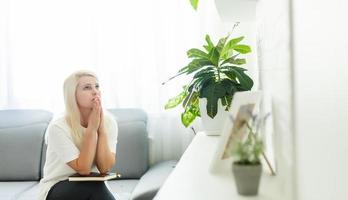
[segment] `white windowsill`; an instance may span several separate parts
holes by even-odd
[[[213,174],[209,172],[209,168],[212,157],[216,149],[216,145],[218,144],[219,136],[207,136],[202,132],[198,132],[192,142],[183,155],[175,168],[157,194],[154,200],[169,200],[173,199],[188,200],[216,200],[214,199],[223,200],[240,200],[244,199],[255,200],[277,200],[281,199],[280,184],[276,182],[278,181],[277,176],[270,176],[266,174],[262,175],[259,191],[259,195],[252,197],[246,197],[238,195],[235,186],[235,184],[231,170],[225,173]]]

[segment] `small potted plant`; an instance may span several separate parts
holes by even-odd
[[[238,193],[241,195],[250,196],[257,195],[261,177],[262,168],[261,161],[261,156],[266,160],[267,164],[270,169],[272,174],[274,174],[274,171],[269,163],[269,162],[263,151],[264,151],[264,146],[261,138],[259,132],[261,126],[269,115],[260,118],[256,116],[251,117],[250,122],[245,120],[242,123],[241,127],[246,126],[247,128],[247,133],[244,138],[237,142],[237,144],[234,149],[232,149],[233,160],[232,167],[232,171],[235,178]]]
[[[194,121],[196,117],[200,117],[204,114],[212,119],[217,115],[218,111],[228,111],[230,107],[234,92],[251,90],[254,81],[245,73],[248,70],[240,66],[246,64],[245,58],[239,58],[240,55],[243,55],[251,52],[251,48],[247,45],[241,43],[244,37],[240,37],[229,39],[230,35],[229,33],[226,37],[222,37],[215,45],[208,34],[205,38],[206,42],[203,51],[197,48],[193,48],[187,51],[188,58],[192,59],[187,66],[183,67],[176,75],[168,80],[168,81],[180,75],[192,75],[192,80],[184,86],[182,92],[169,100],[165,106],[165,109],[173,108],[182,103],[184,110],[181,115],[181,120],[184,126],[187,127]],[[217,110],[219,106],[222,110]],[[205,104],[202,104],[204,98]],[[204,109],[204,113],[200,112]],[[203,118],[203,125],[205,123]],[[237,23],[233,28],[237,26]]]

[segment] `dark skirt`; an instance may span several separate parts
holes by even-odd
[[[105,200],[115,200],[115,198],[109,190],[103,181],[72,181],[64,180],[66,181],[61,181],[55,184],[50,190],[48,194],[46,199],[49,200]]]

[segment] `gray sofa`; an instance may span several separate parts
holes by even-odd
[[[38,193],[38,183],[42,176],[45,159],[46,146],[44,142],[45,133],[48,125],[53,116],[51,112],[40,110],[2,110],[0,113],[0,200],[15,199],[28,200],[37,199]],[[152,199],[156,194],[159,189],[176,164],[176,161],[166,161],[158,163],[153,166],[149,166],[149,145],[146,128],[147,118],[146,114],[142,110],[136,109],[111,109],[110,111],[115,117],[118,123],[119,129],[116,164],[112,170],[122,174],[122,179],[108,181],[109,186],[117,199],[126,200],[126,199],[143,200]]]

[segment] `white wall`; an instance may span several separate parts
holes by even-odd
[[[246,65],[243,65],[244,68],[248,69],[247,73],[251,76],[254,81],[254,85],[253,89],[258,89],[259,85],[259,76],[257,59],[257,55],[256,34],[255,13],[257,2],[256,0],[247,1],[243,0],[214,0],[215,8],[212,12],[216,13],[219,17],[220,22],[217,27],[222,36],[223,35],[231,32],[233,26],[239,21],[238,27],[234,29],[229,39],[244,36],[242,43],[251,46],[252,52],[245,55],[241,55],[241,58],[246,58],[247,62]],[[208,9],[211,10],[211,7]]]
[[[259,0],[257,9],[256,22],[256,32],[257,59],[259,67],[260,87],[270,97],[273,111],[276,148],[277,179],[279,183],[278,188],[273,188],[284,195],[283,199],[292,200],[341,200],[348,199],[348,191],[347,187],[348,175],[348,118],[348,49],[347,2],[342,0],[325,1],[321,0]]]
[[[277,188],[273,189],[283,195],[283,200],[294,200],[294,194],[293,180],[294,170],[293,134],[292,89],[292,83],[291,76],[292,72],[291,67],[290,35],[289,0],[259,0],[258,3],[256,19],[257,29],[258,60],[260,77],[260,88],[264,93],[269,102],[265,104],[271,104],[274,129],[273,137],[275,144],[275,151],[277,174],[274,178],[278,181]]]
[[[347,2],[342,0],[325,1],[321,0],[293,0],[294,38],[295,99],[296,135],[297,180],[298,200],[343,200],[348,199],[348,143],[348,53],[347,49],[348,45]]]
[[[255,19],[246,22],[241,19],[243,27],[243,31],[249,39],[254,50],[253,55],[250,59],[254,66],[251,70],[255,76],[257,82],[254,89],[262,89],[268,102],[264,103],[271,108],[273,120],[273,131],[271,138],[273,137],[275,145],[275,151],[277,176],[272,177],[277,182],[276,187],[272,189],[283,195],[283,200],[290,200],[294,199],[294,181],[293,177],[294,173],[293,135],[292,82],[291,78],[292,74],[291,64],[290,37],[290,23],[289,12],[290,14],[289,0],[259,0],[257,3]],[[226,21],[233,22],[233,5],[228,5],[239,2],[248,2],[239,0],[226,2],[226,7],[231,8],[231,12],[226,12]],[[245,9],[242,12],[252,12],[255,10]]]
[[[0,28],[0,80],[7,80],[7,74],[9,73],[7,69],[2,66],[4,66],[8,65],[8,61],[9,57],[6,51],[8,47],[8,43],[7,39],[8,35],[8,31],[3,28]],[[0,23],[1,27],[8,27],[8,22],[7,24],[8,19],[8,15],[9,1],[0,0]],[[0,84],[0,92],[1,90],[3,95],[4,94],[8,95],[8,88],[7,84]],[[7,103],[6,99],[0,98],[0,106]],[[7,81],[2,81],[5,82]]]

